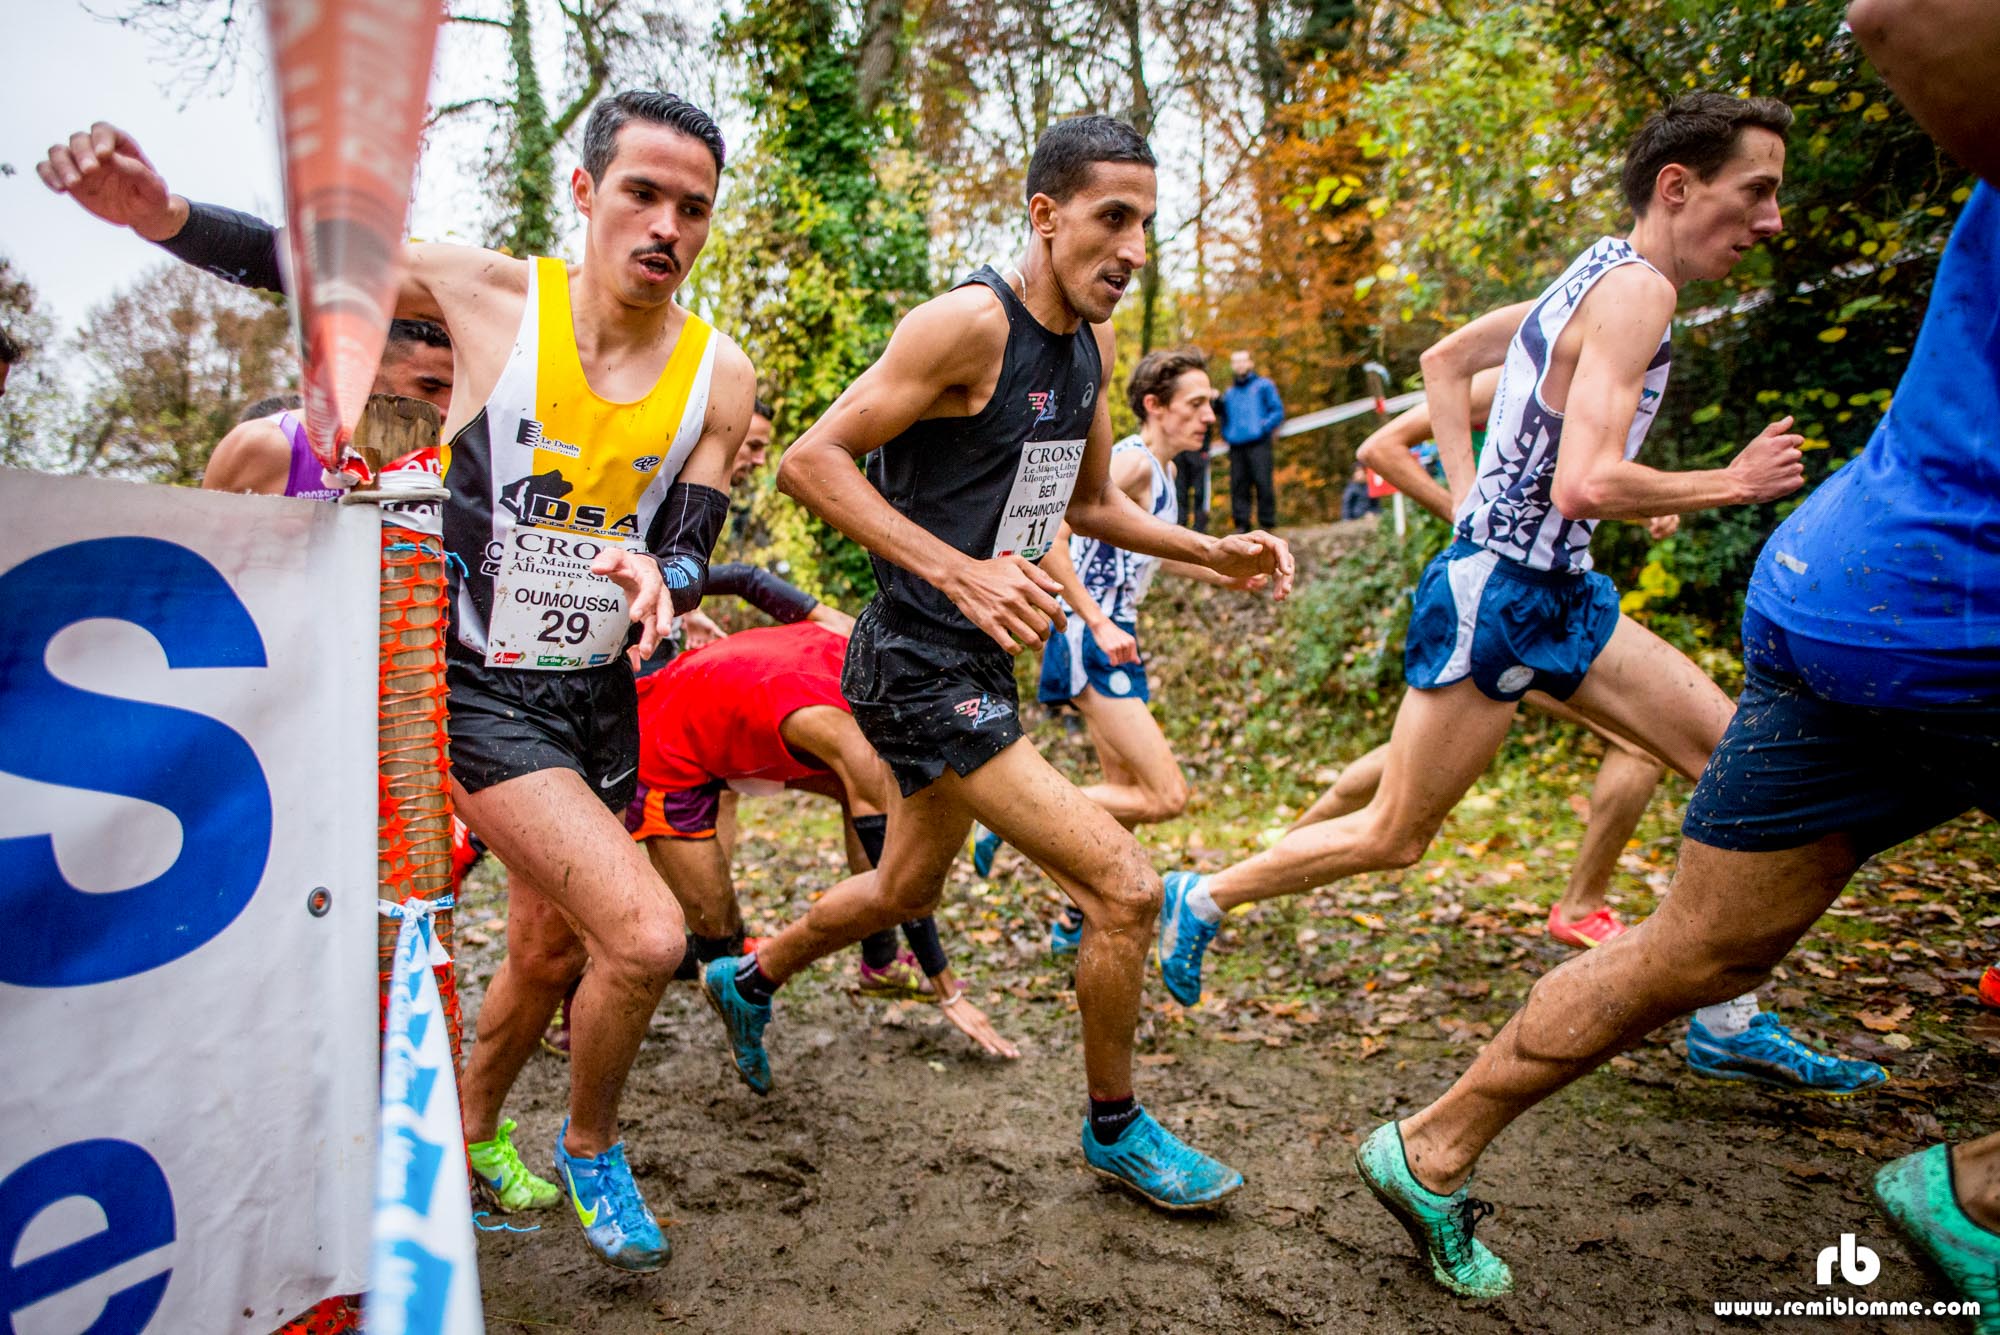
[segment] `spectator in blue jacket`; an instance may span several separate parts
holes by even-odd
[[[1273,471],[1273,434],[1284,418],[1286,411],[1272,380],[1256,373],[1249,351],[1240,349],[1231,353],[1233,383],[1220,397],[1222,434],[1229,447],[1231,478],[1231,510],[1236,532],[1252,530],[1252,498],[1254,490],[1257,528],[1274,529],[1277,523]]]

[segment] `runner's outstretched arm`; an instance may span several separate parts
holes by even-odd
[[[860,375],[813,426],[785,451],[777,473],[778,488],[873,553],[921,578],[945,594],[971,622],[1010,654],[1045,641],[1051,623],[1064,624],[1054,596],[1060,586],[1032,563],[1015,554],[981,560],[961,552],[898,513],[853,464],[924,418],[967,415],[975,392],[990,389],[1004,354],[1008,328],[1005,309],[980,288],[959,288],[923,304],[902,320],[880,359]]]
[[[1067,523],[1060,526],[1050,549],[1039,564],[1057,583],[1073,614],[1083,622],[1108,661],[1114,665],[1134,663],[1138,658],[1136,638],[1125,631],[1109,618],[1088,591],[1077,572],[1069,551],[1071,531]]]
[[[1065,519],[1074,531],[1132,552],[1205,566],[1247,588],[1259,575],[1268,579],[1274,596],[1281,599],[1290,594],[1295,565],[1286,542],[1268,533],[1255,532],[1218,538],[1157,520],[1117,485],[1108,466],[1112,440],[1108,395],[1100,395]],[[1105,368],[1114,365],[1114,348],[1110,325],[1093,326]]]
[[[1412,450],[1435,435],[1429,401],[1412,407],[1370,435],[1357,450],[1357,459],[1426,510],[1449,523],[1453,519],[1452,496],[1411,454]],[[1483,420],[1489,412],[1499,377],[1497,366],[1479,371],[1470,382],[1469,420]]]
[[[1472,490],[1477,474],[1477,463],[1471,437],[1472,426],[1471,383],[1477,372],[1504,363],[1508,344],[1535,303],[1526,301],[1493,310],[1456,330],[1426,350],[1420,358],[1432,437],[1437,441],[1450,490],[1454,513]]]
[[[1648,267],[1634,264],[1615,268],[1596,283],[1571,319],[1584,333],[1563,411],[1564,429],[1550,493],[1555,508],[1571,519],[1639,519],[1721,506],[1775,500],[1803,485],[1802,437],[1790,432],[1791,417],[1772,422],[1725,468],[1666,473],[1625,458],[1626,441],[1640,406],[1645,373],[1666,333],[1678,298],[1672,283]]]
[[[1917,122],[1956,160],[1990,184],[2000,188],[2000,100],[1993,93],[2000,80],[2000,7],[1989,0],[1853,0],[1846,18],[1865,54]]]

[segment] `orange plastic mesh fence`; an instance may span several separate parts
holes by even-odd
[[[383,525],[380,595],[378,876],[380,897],[397,902],[437,898],[452,892],[452,866],[444,645],[446,606],[444,557],[439,539],[396,526]],[[359,1297],[330,1297],[281,1328],[277,1335],[340,1335],[361,1329]],[[461,1069],[462,1020],[454,967],[442,966],[435,971],[447,1020],[455,1069]],[[399,923],[383,917],[378,924],[378,1023],[386,1026],[387,990]],[[435,930],[448,953],[453,949],[452,912],[447,908],[434,913]]]

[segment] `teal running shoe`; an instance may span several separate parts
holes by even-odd
[[[1409,1169],[1398,1123],[1392,1120],[1373,1131],[1356,1152],[1355,1163],[1364,1183],[1404,1228],[1439,1284],[1462,1297],[1490,1299],[1511,1292],[1513,1282],[1510,1268],[1472,1235],[1477,1224],[1495,1211],[1490,1204],[1469,1196],[1465,1187],[1447,1196],[1432,1192],[1417,1181]]]
[[[583,1227],[590,1249],[605,1262],[620,1270],[641,1272],[661,1269],[670,1254],[670,1246],[643,1200],[629,1170],[621,1141],[595,1157],[574,1157],[564,1149],[568,1123],[566,1118],[554,1145],[554,1161],[559,1180]]]
[[[767,1094],[771,1087],[771,1074],[761,1037],[773,1014],[770,1004],[756,1004],[743,997],[736,984],[735,976],[742,957],[722,957],[705,964],[699,976],[703,993],[725,1025],[736,1070],[745,1084],[758,1095]]]
[[[995,859],[1004,842],[1000,836],[980,823],[975,822],[972,830],[971,841],[971,858],[974,869],[982,878],[990,877]]]
[[[1803,1095],[1842,1100],[1887,1082],[1887,1073],[1878,1063],[1818,1053],[1791,1035],[1772,1012],[1759,1012],[1742,1034],[1720,1038],[1691,1016],[1686,1041],[1688,1066],[1698,1075],[1714,1079],[1749,1081]]]
[[[1108,1145],[1099,1144],[1086,1117],[1081,1138],[1087,1166],[1094,1172],[1132,1188],[1151,1203],[1169,1211],[1204,1209],[1242,1187],[1244,1180],[1240,1172],[1188,1146],[1165,1129],[1143,1109],[1117,1140]]]
[[[1169,872],[1164,878],[1164,900],[1158,923],[1158,951],[1161,973],[1168,991],[1182,1005],[1192,1007],[1200,1001],[1202,990],[1202,972],[1205,950],[1217,933],[1219,924],[1210,924],[1197,917],[1187,905],[1187,896],[1204,879],[1193,872]]]
[[[1889,1163],[1877,1172],[1872,1187],[1879,1207],[1929,1265],[1942,1275],[1962,1297],[1979,1303],[1981,1315],[1972,1327],[1980,1335],[2000,1335],[2000,1237],[1969,1219],[1956,1199],[1948,1146],[1940,1144]]]
[[[1050,954],[1057,958],[1073,956],[1080,950],[1082,927],[1081,919],[1071,922],[1071,910],[1065,910],[1050,926]]]

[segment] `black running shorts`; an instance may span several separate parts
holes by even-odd
[[[1746,652],[1746,681],[1734,718],[1703,772],[1686,811],[1683,835],[1716,848],[1753,853],[1799,848],[1834,834],[1847,834],[1860,857],[1871,856],[1975,808],[2000,813],[2000,710],[1974,708],[1910,710],[1866,707],[1828,701],[1782,669],[1762,660]]]
[[[986,639],[977,644],[898,614],[877,599],[859,617],[846,656],[841,688],[865,737],[894,773],[905,798],[936,782],[948,767],[962,777],[968,775],[1021,737],[1013,658]]]
[[[451,771],[467,792],[473,793],[534,771],[562,768],[576,771],[607,806],[621,817],[635,796],[639,745],[635,677],[623,656],[599,668],[559,671],[526,671],[448,660],[447,671]]]

